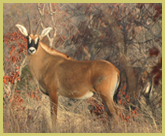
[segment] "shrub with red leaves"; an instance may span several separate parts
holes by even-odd
[[[20,32],[10,32],[12,33],[8,33],[4,35],[3,40],[4,43],[7,44],[7,45],[9,49],[9,53],[7,57],[6,55],[5,61],[7,62],[6,64],[6,68],[7,66],[10,70],[10,72],[6,73],[5,74],[3,77],[3,81],[6,85],[9,81],[12,85],[13,84],[15,80],[20,81],[19,75],[20,77],[19,68],[19,64],[21,61],[21,56],[22,54],[26,55],[27,51],[27,48],[26,39],[22,34],[21,36]]]

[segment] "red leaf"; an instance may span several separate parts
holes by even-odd
[[[126,90],[126,86],[123,86],[123,89]]]
[[[122,97],[119,101],[119,104],[122,104]]]
[[[126,102],[124,102],[123,105],[124,107],[126,104]]]
[[[33,92],[31,92],[31,97],[34,98],[35,98],[35,96]]]
[[[124,97],[126,98],[130,98],[130,96],[128,94]]]
[[[3,83],[7,84],[7,82],[6,78],[3,78]]]
[[[131,117],[127,116],[126,119],[127,120]]]
[[[16,93],[20,93],[20,90],[15,90]]]
[[[20,82],[22,80],[19,78],[16,79]]]
[[[122,95],[125,95],[125,92],[122,92]]]

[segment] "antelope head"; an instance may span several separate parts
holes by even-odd
[[[31,22],[28,15],[26,16],[28,16],[29,26],[29,34],[26,28],[22,25],[18,24],[16,24],[16,28],[17,26],[18,28],[22,34],[26,37],[28,45],[28,54],[31,55],[35,54],[37,50],[38,46],[40,40],[42,40],[42,38],[48,34],[52,29],[52,27],[50,27],[43,29],[43,32],[42,30],[41,35],[38,35],[40,26],[41,24],[42,18],[45,16],[43,15],[38,24],[36,28],[36,31],[34,35],[32,32],[32,27]]]

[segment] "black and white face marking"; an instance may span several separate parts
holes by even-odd
[[[31,55],[35,54],[38,48],[39,41],[45,36],[52,30],[52,27],[49,27],[42,30],[41,35],[38,35],[37,31],[35,35],[31,34],[28,34],[28,33],[27,29],[23,26],[19,24],[16,24],[16,28],[17,26],[18,28],[23,35],[27,38],[28,46],[28,54]],[[32,33],[31,30],[30,33]]]
[[[33,36],[29,36],[27,37],[28,47],[28,54],[32,55],[36,53],[38,46],[39,40],[38,36],[34,36],[34,38],[31,37]]]

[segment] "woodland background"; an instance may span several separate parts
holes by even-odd
[[[97,94],[92,98],[85,100],[74,100],[60,96],[58,110],[58,132],[89,132],[104,132],[122,132],[127,133],[132,132],[147,132],[162,133],[162,4],[158,3],[138,4],[102,4],[98,3],[78,4],[61,3],[41,4],[19,4],[11,3],[9,4],[3,4],[3,132],[6,133],[20,132],[18,133],[50,132],[50,109],[49,98],[40,92],[36,83],[30,73],[26,62],[27,46],[27,42],[23,35],[18,30],[15,26],[18,23],[23,25],[28,29],[28,25],[27,12],[32,20],[33,32],[40,18],[44,14],[44,19],[42,22],[42,29],[49,26],[54,28],[49,35],[43,39],[43,42],[49,45],[53,48],[68,55],[77,60],[85,60],[102,59],[107,60],[114,64],[121,72],[121,82],[117,99],[120,110],[120,127],[114,125],[112,120],[108,120],[102,101]]]

